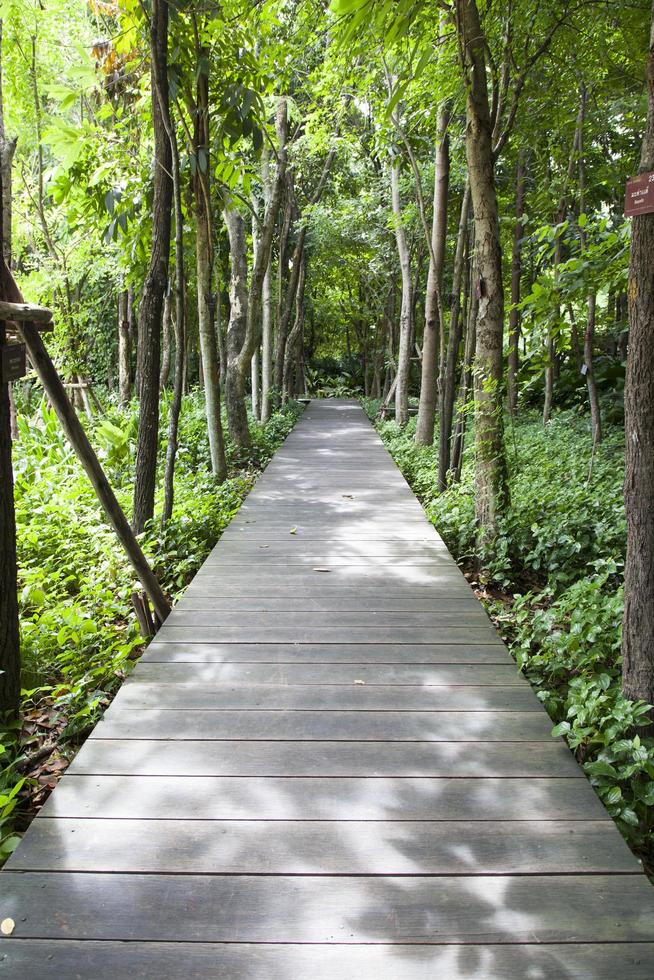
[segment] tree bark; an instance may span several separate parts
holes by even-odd
[[[475,446],[476,450],[475,507],[480,542],[485,544],[495,536],[499,517],[507,505],[509,499],[503,423],[503,337],[504,303],[502,272],[502,254],[495,183],[491,120],[488,96],[485,52],[487,44],[481,25],[476,0],[456,0],[456,19],[467,85],[466,124],[466,152],[475,221],[476,288],[479,301],[476,332],[475,381]]]
[[[408,399],[409,391],[412,325],[412,286],[410,257],[403,220],[400,192],[400,160],[397,156],[392,159],[390,171],[392,208],[394,217],[396,243],[401,273],[401,303],[399,327],[399,343],[397,373],[397,382],[395,390],[395,416],[397,424],[404,425],[408,420]]]
[[[147,522],[153,517],[157,464],[159,424],[159,381],[162,314],[165,294],[167,290],[171,227],[172,182],[171,175],[171,148],[165,126],[162,105],[168,106],[168,62],[167,51],[168,29],[168,3],[164,0],[152,0],[150,39],[153,117],[155,151],[152,243],[151,257],[139,309],[140,401],[134,493],[133,528],[136,533],[142,532]]]
[[[272,248],[268,260],[262,285],[262,308],[261,312],[262,326],[261,369],[261,396],[260,417],[263,424],[269,420],[271,411],[271,395],[273,360],[273,334],[271,277],[272,261]],[[261,171],[264,205],[268,207],[272,192],[268,154],[262,154]],[[280,197],[286,182],[284,178],[284,182],[280,190]],[[279,262],[283,263],[283,258],[280,254]]]
[[[16,529],[12,459],[11,412],[9,396],[9,385],[0,381],[0,714],[5,713],[12,717],[17,716],[20,707],[21,669],[18,602],[17,597],[17,568]],[[0,229],[4,230],[5,205],[4,182],[4,166],[0,171]],[[5,322],[0,320],[0,353],[6,342]],[[3,299],[10,299],[2,288],[0,295]],[[3,269],[6,259],[1,258]]]
[[[584,360],[586,372],[586,379],[591,417],[591,426],[593,446],[600,444],[602,437],[601,412],[594,368],[594,346],[596,315],[596,292],[593,287],[588,296],[588,308],[586,329],[584,335]],[[588,96],[585,85],[582,84],[580,118],[578,143],[579,163],[579,213],[585,213],[586,172],[585,167],[584,132],[585,110]],[[581,251],[585,253],[586,243],[586,234],[585,227],[579,227]]]
[[[231,269],[230,290],[230,317],[227,329],[226,340],[227,365],[225,389],[225,400],[230,437],[238,446],[249,446],[250,439],[245,399],[245,377],[238,369],[238,360],[245,341],[248,315],[247,258],[246,233],[244,219],[235,206],[229,204],[224,207],[224,216],[229,236]]]
[[[447,230],[450,160],[448,127],[451,109],[446,105],[439,110],[437,145],[435,163],[432,228],[430,258],[425,298],[425,317],[422,354],[421,386],[415,440],[418,445],[432,445],[434,436],[437,395],[438,362],[441,343],[440,301]]]
[[[446,356],[442,371],[439,400],[439,443],[438,486],[440,491],[446,490],[447,486],[451,455],[452,424],[456,391],[456,367],[462,335],[461,302],[461,290],[466,252],[466,244],[468,236],[468,218],[471,196],[468,182],[465,188],[460,217],[454,266],[450,324]]]
[[[174,499],[174,475],[178,445],[178,434],[184,389],[186,365],[186,290],[184,259],[183,214],[179,152],[177,136],[170,113],[168,113],[166,122],[171,147],[175,225],[175,311],[174,326],[175,348],[173,393],[169,408],[168,430],[164,479],[164,497],[162,515],[162,527],[171,519]],[[169,320],[172,313],[168,312]]]
[[[198,71],[196,90],[197,101],[194,126],[193,147],[196,164],[194,195],[196,234],[196,253],[198,324],[205,395],[205,404],[212,471],[215,477],[221,482],[226,478],[227,472],[221,416],[220,399],[220,369],[217,340],[213,313],[212,290],[213,266],[213,219],[211,203],[210,170],[210,147],[209,82],[207,70]],[[209,53],[205,48],[199,47],[197,53],[198,64],[209,65]]]
[[[526,175],[526,151],[521,147],[518,152],[515,199],[515,221],[513,241],[511,272],[511,309],[509,315],[509,343],[507,385],[509,413],[514,417],[517,411],[518,401],[517,381],[519,366],[519,344],[521,328],[521,314],[517,306],[520,302],[521,296],[522,261],[522,244],[524,236],[523,218],[524,214]]]
[[[473,375],[476,340],[476,327],[479,301],[475,290],[471,295],[466,332],[463,367],[459,392],[457,418],[452,446],[451,463],[452,482],[459,483],[461,479],[462,464],[468,413],[468,400],[473,388],[474,379]]]
[[[294,324],[288,336],[285,354],[282,389],[282,400],[284,404],[294,394],[293,381],[293,369],[302,350],[301,340],[304,325],[306,272],[307,260],[306,251],[302,251],[299,261],[299,271]]]
[[[651,504],[654,493],[654,345],[652,341],[652,325],[654,321],[654,213],[633,217],[628,293],[630,334],[625,393],[626,463],[625,496],[627,520],[627,556],[625,570],[625,602],[622,641],[623,663],[623,690],[626,697],[654,704],[654,509]],[[654,6],[653,2],[649,55],[647,66],[648,112],[639,171],[643,173],[654,171]]]

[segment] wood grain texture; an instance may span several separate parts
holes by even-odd
[[[31,974],[43,980],[145,980],[252,980],[341,980],[349,976],[364,980],[423,980],[427,977],[440,977],[449,980],[523,980],[527,977],[585,980],[650,980],[654,970],[654,943],[605,943],[601,945],[582,943],[535,945],[452,945],[371,946],[258,944],[95,942],[24,940],[4,940],[0,946],[0,970],[6,976],[26,978]]]
[[[140,662],[197,663],[260,663],[308,664],[317,663],[348,664],[352,663],[365,664],[515,664],[504,645],[496,641],[489,644],[425,644],[408,648],[401,644],[344,644],[336,645],[304,644],[244,643],[240,644],[206,643],[187,644],[175,642],[169,643],[158,637],[149,645]]]
[[[643,875],[481,876],[434,877],[260,876],[99,874],[4,872],[2,878],[1,915],[11,915],[16,923],[15,938],[167,941],[172,942],[406,944],[480,943],[561,942],[648,942],[651,934],[651,886]]]

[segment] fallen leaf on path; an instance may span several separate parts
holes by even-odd
[[[12,934],[15,928],[15,923],[13,919],[9,918],[5,918],[0,924],[0,931],[3,935],[8,936]]]

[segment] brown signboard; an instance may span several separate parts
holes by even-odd
[[[632,179],[627,182],[625,200],[625,208],[624,212],[626,217],[630,217],[636,215],[650,213],[654,213],[654,173],[644,173]]]
[[[1,378],[3,383],[7,383],[18,380],[26,374],[26,349],[24,344],[18,343],[12,343],[0,347],[1,357]]]

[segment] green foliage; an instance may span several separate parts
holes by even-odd
[[[144,646],[131,605],[131,593],[139,587],[114,534],[102,520],[97,499],[53,412],[42,401],[32,415],[19,413],[20,438],[14,448],[24,706],[51,706],[60,721],[60,741],[77,740],[96,722]],[[173,519],[162,530],[155,518],[142,537],[142,544],[165,590],[175,596],[188,584],[238,509],[257,476],[293,426],[302,410],[294,401],[273,415],[265,426],[251,420],[254,447],[247,459],[229,446],[230,478],[219,486],[210,472],[204,403],[198,392],[185,397],[181,423]],[[123,508],[128,509],[133,476],[136,404],[122,412],[114,408],[90,427],[91,440],[98,446]],[[17,732],[10,726],[2,731],[0,747],[0,860],[9,853],[16,839],[11,830],[23,780],[16,768],[22,751]],[[159,474],[161,482],[165,449],[165,414],[164,406]],[[158,500],[161,504],[162,486],[158,486]]]
[[[647,721],[648,705],[627,700],[622,696],[620,643],[623,607],[622,580],[626,530],[622,497],[624,437],[621,429],[609,429],[593,457],[587,419],[575,411],[560,412],[546,428],[532,416],[521,417],[509,437],[511,508],[501,520],[497,539],[482,553],[475,550],[473,447],[467,446],[462,482],[439,495],[435,491],[436,447],[417,447],[414,442],[415,420],[402,429],[393,421],[376,422],[377,430],[456,559],[471,571],[478,562],[484,569],[484,598],[517,663],[529,679],[554,722],[553,735],[565,737],[608,810],[632,845],[650,858],[654,850],[654,740],[636,734]],[[380,402],[366,400],[363,407],[374,420]]]

